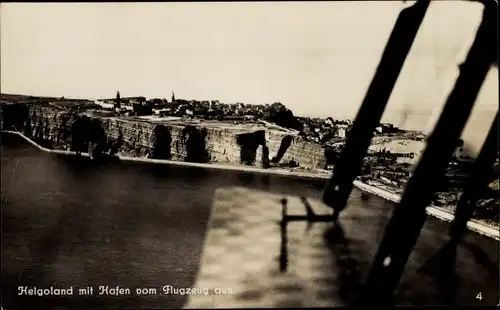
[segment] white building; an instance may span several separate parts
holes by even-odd
[[[152,109],[153,113],[153,114],[158,115],[160,115],[171,111],[171,109],[169,108],[163,108],[161,109]]]
[[[94,102],[96,103],[94,104],[101,106],[103,109],[112,110],[114,109],[114,105],[113,103],[109,103],[99,100],[98,100]]]
[[[339,126],[337,130],[337,134],[339,138],[345,138],[346,136],[347,130],[347,126],[343,125]]]

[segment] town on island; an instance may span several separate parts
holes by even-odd
[[[295,116],[293,112],[280,102],[257,105],[239,103],[223,103],[217,100],[189,100],[176,98],[173,91],[170,99],[138,97],[121,97],[119,90],[114,98],[95,100],[1,94],[2,116],[2,131],[16,132],[46,150],[88,155],[95,160],[122,158],[150,161],[167,161],[171,163],[198,164],[227,167],[237,169],[327,178],[335,171],[335,164],[344,146],[353,124],[353,120],[330,117],[316,118]],[[399,128],[389,123],[382,123],[376,127],[357,182],[377,189],[377,193],[385,193],[385,198],[400,195],[412,174],[413,169],[425,147],[426,135],[421,132]],[[475,159],[465,149],[463,141],[458,141],[456,150],[440,189],[434,196],[432,206],[444,212],[452,214]],[[499,210],[498,193],[499,187],[497,158],[488,187],[477,204],[474,219],[484,225],[496,228],[499,224]]]

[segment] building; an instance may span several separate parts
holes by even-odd
[[[95,104],[106,110],[113,110],[114,108],[114,103],[107,102],[102,100],[97,100],[96,99]]]
[[[160,109],[152,109],[153,113],[153,114],[161,116],[166,116],[172,113],[173,113],[171,108],[162,108]]]
[[[339,125],[337,128],[337,137],[342,138],[346,138],[347,132],[347,126],[345,125]]]
[[[383,123],[382,124],[378,124],[380,125],[376,127],[376,131],[383,134],[386,133],[396,133],[398,130],[398,128],[393,126],[393,124]]]
[[[154,114],[153,113],[153,110],[151,106],[149,105],[137,104],[133,104],[132,112],[137,116],[150,115]]]
[[[117,94],[114,106],[115,112],[115,113],[119,114],[121,110],[121,104],[120,93],[121,92],[117,91]]]

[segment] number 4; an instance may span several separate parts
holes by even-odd
[[[481,302],[483,298],[482,296],[482,292],[479,292],[476,297],[477,300],[478,298]]]

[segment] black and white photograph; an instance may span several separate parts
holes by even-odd
[[[396,0],[392,1],[296,1],[116,2],[4,2],[0,4],[1,202],[1,310],[174,309],[357,307],[500,306],[499,107],[497,0]]]

